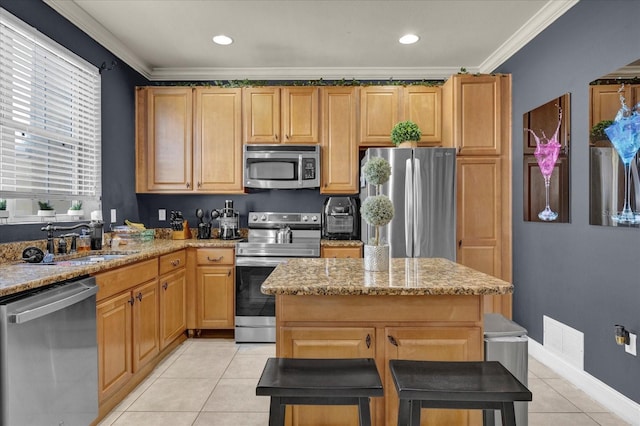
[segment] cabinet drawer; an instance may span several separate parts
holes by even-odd
[[[95,276],[99,289],[97,295],[97,300],[101,300],[105,298],[129,289],[135,286],[156,278],[158,273],[158,260],[156,258],[126,266],[102,273]]]
[[[159,276],[169,272],[185,267],[186,263],[186,255],[185,250],[180,250],[175,252],[164,255],[159,258]]]
[[[234,250],[225,248],[211,248],[209,249],[198,249],[196,256],[198,265],[234,265]]]
[[[326,258],[362,258],[362,247],[340,247],[332,246],[330,247],[321,247],[321,257]]]

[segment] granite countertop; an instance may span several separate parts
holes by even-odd
[[[188,247],[207,248],[235,248],[237,240],[228,240],[210,239],[206,240],[190,239],[183,240],[161,239],[135,245],[134,247],[120,246],[115,250],[108,249],[88,252],[73,256],[78,257],[86,255],[98,256],[102,254],[126,254],[120,258],[98,262],[88,265],[73,265],[65,264],[64,259],[70,259],[71,256],[58,257],[52,265],[37,264],[31,264],[23,262],[14,262],[0,263],[0,296],[8,295],[89,274],[94,274],[118,267],[155,257]]]
[[[364,259],[332,258],[320,259],[291,259],[279,265],[261,286],[262,293],[274,295],[495,295],[513,293],[513,285],[497,278],[442,258],[423,258],[391,259],[389,272],[376,272],[364,271]]]
[[[360,247],[364,245],[363,241],[357,240],[337,240],[321,239],[321,246],[328,247]]]

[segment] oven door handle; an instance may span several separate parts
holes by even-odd
[[[280,264],[286,262],[290,258],[274,257],[236,257],[235,261],[236,267],[275,267]]]

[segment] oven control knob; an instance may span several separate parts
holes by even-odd
[[[261,221],[266,221],[267,218],[266,215],[262,215],[260,218]]]
[[[253,215],[251,219],[252,219],[253,223],[254,222],[258,220],[258,216],[257,215]]]
[[[311,219],[313,222],[317,222],[318,220],[317,215],[316,217],[315,215],[311,217]]]
[[[308,218],[306,215],[302,217],[302,221],[305,222],[309,221],[308,220]]]

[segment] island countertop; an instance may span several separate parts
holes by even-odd
[[[513,293],[513,285],[502,280],[443,258],[399,258],[390,260],[390,268],[388,272],[375,272],[365,271],[363,259],[333,258],[301,258],[289,260],[278,265],[261,286],[261,290],[264,294],[277,295],[495,295]]]

